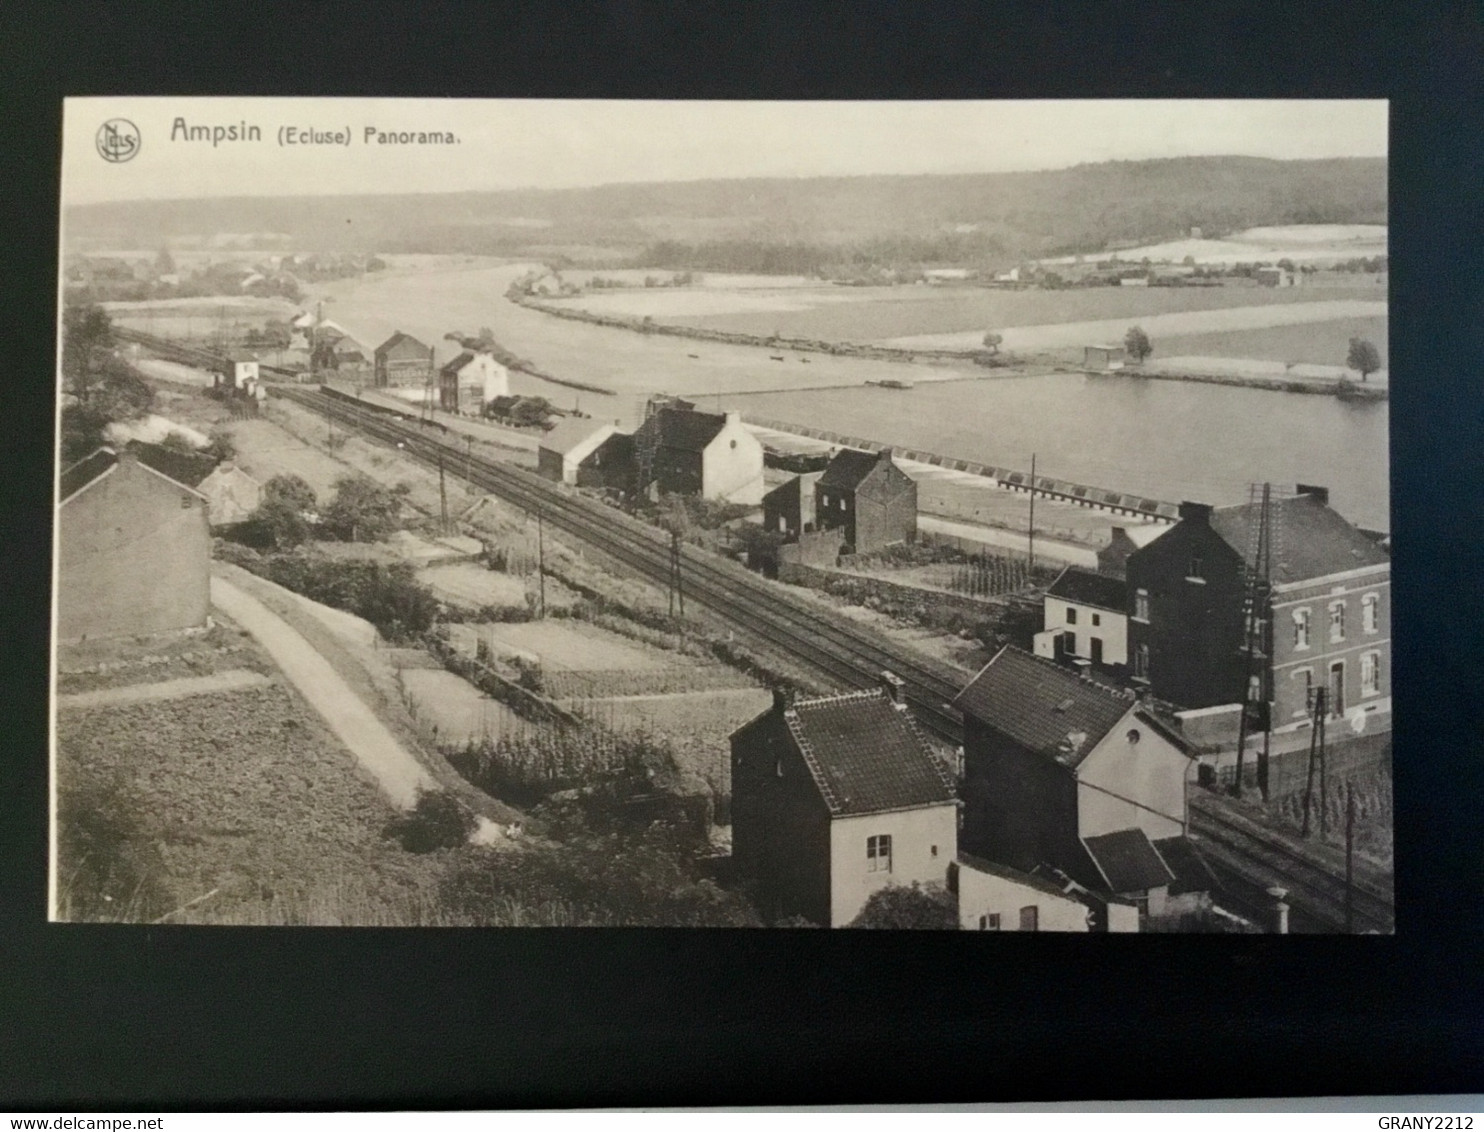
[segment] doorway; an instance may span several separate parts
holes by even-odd
[[[1344,672],[1345,666],[1343,661],[1331,663],[1329,671],[1328,706],[1329,713],[1336,716],[1343,715],[1345,711],[1345,687]]]

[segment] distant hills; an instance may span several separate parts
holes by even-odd
[[[774,269],[799,271],[820,261],[998,263],[1030,257],[1095,251],[1173,238],[1198,225],[1207,238],[1258,225],[1387,222],[1387,165],[1379,158],[1284,161],[1245,157],[1200,157],[1087,164],[1060,170],[1015,173],[750,179],[607,185],[578,189],[395,195],[249,197],[91,204],[68,209],[68,234],[71,247],[153,248],[166,244],[182,246],[224,233],[258,234],[263,247],[290,245],[296,250],[542,255],[548,258],[625,258],[665,266],[745,269],[751,259],[775,260]]]

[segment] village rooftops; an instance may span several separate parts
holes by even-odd
[[[1060,884],[1038,873],[1022,871],[1000,863],[966,853],[960,849],[957,858],[961,865],[979,872],[1016,883],[1050,895],[1075,899],[1076,886],[1071,884]]]
[[[887,449],[877,453],[862,451],[854,449],[843,449],[834,455],[818,482],[821,487],[849,491],[854,490],[865,480],[881,461],[891,459],[891,450]]]
[[[1123,579],[1082,570],[1075,567],[1067,567],[1056,579],[1047,590],[1047,596],[1080,605],[1121,613],[1125,612],[1127,588]]]
[[[985,666],[953,701],[963,712],[997,730],[1021,746],[1074,769],[1135,705],[1131,696],[1087,679],[1057,664],[1006,645]]]
[[[385,354],[403,343],[409,343],[425,353],[430,348],[413,336],[397,330],[385,341],[378,346],[375,351],[377,355]]]
[[[832,816],[847,816],[956,803],[956,787],[948,773],[934,757],[907,712],[901,709],[882,688],[820,698],[802,699],[782,705],[783,718]]]
[[[1390,558],[1378,544],[1328,506],[1327,491],[1310,487],[1306,493],[1270,501],[1270,527],[1273,546],[1271,581],[1279,585],[1297,583],[1367,567],[1388,565]],[[1208,519],[1213,530],[1246,562],[1255,546],[1254,529],[1260,522],[1261,504],[1252,503],[1214,509]]]
[[[1084,838],[1083,842],[1111,892],[1115,894],[1135,893],[1168,886],[1177,879],[1143,830],[1131,828],[1102,835]]]
[[[727,424],[727,419],[725,415],[670,408],[662,408],[656,410],[641,426],[641,430],[654,433],[660,446],[684,451],[703,452]]]
[[[135,452],[128,450],[122,456],[113,448],[104,446],[62,471],[59,480],[58,503],[65,503],[105,477],[123,462],[129,461],[174,486],[204,499],[192,484],[184,483],[142,460]]]
[[[473,361],[475,356],[472,352],[465,350],[440,367],[440,373],[446,375],[456,375],[466,366]]]

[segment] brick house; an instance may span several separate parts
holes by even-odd
[[[798,915],[820,926],[841,927],[855,919],[872,893],[890,885],[945,885],[956,850],[958,808],[953,778],[930,751],[902,701],[900,681],[890,678],[886,688],[811,699],[792,699],[777,691],[772,708],[737,730],[731,737],[732,855],[739,875],[755,883],[761,911],[772,920]]]
[[[1122,579],[1067,566],[1048,589],[1043,602],[1043,631],[1034,636],[1034,655],[1062,662],[1085,663],[1094,670],[1122,676],[1127,664],[1127,635],[1126,588]]]
[[[652,408],[634,435],[637,487],[642,492],[696,496],[717,501],[754,505],[761,504],[764,492],[763,466],[764,452],[760,441],[742,424],[740,414],[734,411],[718,414],[705,413],[673,403]]]
[[[1102,896],[1134,901],[1157,914],[1175,877],[1153,843],[1186,836],[1186,792],[1197,767],[1180,737],[1129,695],[1084,678],[1062,666],[1007,646],[984,667],[954,701],[964,714],[964,820],[960,839],[963,851],[1025,872],[1051,869]]]
[[[103,448],[61,472],[57,523],[56,630],[59,640],[142,635],[205,626],[209,611],[209,573],[211,546],[207,500],[200,493],[141,462],[134,453]]]
[[[396,386],[422,386],[427,382],[434,368],[434,350],[414,337],[398,330],[374,350],[374,384],[379,387]]]
[[[1274,732],[1305,727],[1314,688],[1326,687],[1329,714],[1348,717],[1358,729],[1377,724],[1390,713],[1390,559],[1384,548],[1329,507],[1326,489],[1301,484],[1296,495],[1270,501],[1272,568],[1261,642],[1267,658],[1258,688],[1250,688],[1244,665],[1243,579],[1260,520],[1259,504],[1220,508],[1182,503],[1180,524],[1127,559],[1133,673],[1163,699],[1192,710],[1240,702],[1244,687],[1267,707]]]
[[[538,473],[548,479],[584,487],[603,488],[626,492],[633,488],[633,437],[620,432],[615,424],[606,424],[583,418],[569,418],[561,421],[541,437],[538,450]]]
[[[816,522],[819,530],[841,530],[846,544],[856,553],[869,553],[891,545],[915,541],[917,529],[917,484],[894,463],[890,448],[874,454],[845,448],[833,457],[816,484]]]
[[[764,513],[764,527],[767,531],[781,535],[787,540],[796,539],[801,532],[814,529],[816,522],[816,487],[822,472],[811,472],[794,476],[765,494],[762,501]]]

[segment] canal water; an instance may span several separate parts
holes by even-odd
[[[866,388],[749,395],[730,399],[744,412],[1003,467],[1028,468],[1034,452],[1038,474],[1175,501],[1187,499],[1221,505],[1247,501],[1250,483],[1265,481],[1290,488],[1300,482],[1328,486],[1333,507],[1359,526],[1389,531],[1388,402],[1345,402],[1331,396],[1283,393],[1210,384],[1125,377],[1060,374],[919,385],[909,391]]]

